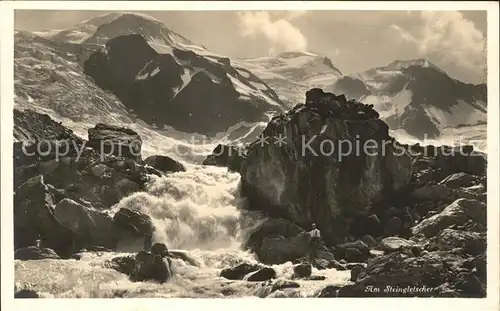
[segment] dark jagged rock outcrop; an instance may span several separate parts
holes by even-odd
[[[329,243],[342,242],[348,233],[349,227],[347,220],[358,212],[365,212],[373,201],[388,193],[401,189],[409,183],[412,171],[411,158],[402,150],[397,150],[396,145],[389,135],[387,125],[378,119],[378,115],[370,106],[347,100],[342,96],[326,93],[319,89],[312,89],[306,93],[306,105],[299,105],[286,114],[275,117],[263,132],[263,137],[267,139],[267,143],[256,141],[249,146],[246,158],[241,169],[243,191],[255,208],[266,210],[272,210],[303,227],[309,227],[312,222],[316,223]],[[362,146],[367,140],[373,140],[369,153],[355,150],[356,142]],[[349,143],[353,149],[350,153],[346,148]],[[274,140],[284,138],[278,143]]]
[[[191,133],[195,132],[210,135],[225,131],[230,127],[242,121],[254,122],[264,120],[266,111],[280,109],[279,105],[272,106],[264,99],[250,92],[242,94],[240,86],[233,84],[231,77],[241,82],[243,88],[254,89],[257,93],[261,92],[272,100],[281,103],[273,90],[260,91],[246,78],[241,76],[227,61],[215,62],[188,50],[180,50],[172,47],[173,54],[158,54],[140,34],[131,34],[115,37],[106,42],[105,48],[101,51],[93,53],[84,64],[84,72],[93,78],[96,84],[102,88],[113,92],[127,108],[132,110],[141,119],[150,124],[155,124],[162,129],[166,124],[180,131]],[[190,76],[190,80],[186,82],[183,76]]]
[[[167,156],[154,155],[146,158],[143,162],[143,164],[151,166],[156,169],[164,173],[169,173],[182,172],[186,171],[185,167],[179,162]]]
[[[145,249],[149,249],[151,245],[154,228],[151,218],[147,215],[137,211],[131,210],[126,208],[122,208],[114,215],[113,220],[114,226],[119,233],[120,231],[120,235],[126,239],[130,238],[133,239],[143,239],[143,244]]]
[[[428,237],[433,236],[452,225],[463,225],[470,219],[482,225],[486,225],[486,204],[480,201],[460,198],[455,201],[440,212],[424,220],[412,228],[413,234],[423,234]]]
[[[54,197],[49,188],[45,183],[42,176],[38,176],[30,179],[16,190],[14,197],[14,245],[15,249],[19,249],[35,245],[37,240],[41,239],[46,247],[54,250],[64,256],[69,256],[72,251],[73,244],[77,237],[72,231],[61,224],[54,214]]]
[[[171,266],[171,262],[168,257],[168,249],[166,252],[158,253],[142,251],[138,252],[135,256],[128,256],[116,257],[106,262],[105,267],[117,270],[117,271],[128,275],[131,281],[136,282],[152,281],[160,283],[165,283],[172,277]]]
[[[251,273],[259,270],[263,268],[263,266],[257,264],[253,264],[243,263],[242,264],[235,266],[235,267],[223,269],[220,274],[221,277],[232,280],[240,280],[244,279],[245,276]]]
[[[273,268],[269,267],[264,267],[253,273],[247,278],[247,281],[254,282],[258,282],[270,280],[276,278],[276,272]]]
[[[307,263],[301,263],[303,264],[296,265],[293,269],[295,278],[305,278],[310,277],[312,272],[312,268],[311,264]]]
[[[258,255],[260,253],[260,249],[265,239],[276,238],[282,237],[283,238],[291,238],[296,236],[304,232],[304,230],[288,220],[284,219],[269,219],[263,223],[256,228],[250,233],[248,238],[245,244],[245,247],[251,250],[256,251]]]

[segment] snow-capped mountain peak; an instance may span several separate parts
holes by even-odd
[[[384,68],[395,70],[399,70],[408,68],[412,66],[416,66],[424,68],[433,68],[442,71],[441,69],[428,60],[426,59],[415,59],[411,60],[397,60],[392,62]]]
[[[296,103],[303,101],[305,92],[312,87],[318,87],[322,88],[333,83],[342,76],[342,72],[334,66],[332,61],[328,57],[311,52],[301,51],[291,51],[277,54],[276,55],[238,60],[239,64],[253,72],[262,79],[276,91],[284,102],[292,108]]]
[[[68,29],[54,31],[52,30],[34,33],[37,35],[58,42],[81,44],[94,44],[103,45],[111,39],[123,35],[138,34],[145,38],[158,53],[170,52],[171,47],[201,51],[207,51],[206,47],[194,43],[183,36],[171,30],[160,21],[148,15],[134,12],[121,12],[119,13],[108,13],[84,21]]]

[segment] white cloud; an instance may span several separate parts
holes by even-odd
[[[398,33],[401,40],[408,43],[414,44],[419,52],[423,56],[432,56],[439,57],[440,61],[444,63],[457,65],[467,70],[477,73],[481,73],[485,65],[486,50],[486,43],[484,34],[475,27],[474,23],[464,17],[461,12],[451,11],[434,12],[432,11],[422,11],[419,16],[420,20],[419,27],[411,31],[402,28],[395,24],[391,25],[391,29]]]
[[[291,21],[305,14],[305,11],[275,12],[262,11],[260,12],[240,12],[238,13],[240,24],[241,34],[246,37],[253,37],[262,36],[268,40],[270,44],[269,51],[272,53],[280,51],[305,51],[307,48],[307,41],[305,37],[298,28],[293,25]]]
[[[417,44],[419,44],[419,41],[412,35],[409,32],[395,24],[391,24],[390,28],[398,33],[402,41]]]

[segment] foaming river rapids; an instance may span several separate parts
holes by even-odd
[[[150,216],[155,227],[154,242],[164,242],[169,249],[183,251],[191,259],[189,263],[179,259],[172,259],[173,278],[163,285],[151,282],[131,282],[126,275],[104,266],[106,260],[141,250],[133,245],[119,245],[119,253],[87,253],[79,260],[51,260],[15,261],[15,273],[16,287],[33,289],[42,297],[86,298],[109,297],[176,297],[223,298],[257,296],[255,297],[309,297],[314,296],[327,285],[341,285],[346,283],[349,277],[349,271],[338,271],[331,269],[318,271],[313,268],[313,274],[326,276],[324,281],[294,280],[301,285],[296,289],[288,289],[271,293],[270,286],[261,282],[233,281],[218,277],[221,270],[244,262],[257,263],[254,255],[241,249],[241,244],[245,241],[248,231],[263,220],[260,216],[241,210],[244,202],[239,194],[240,174],[228,172],[225,168],[199,166],[189,166],[189,170],[164,177],[156,177],[150,183],[146,192],[135,193],[121,200],[110,212],[113,213],[124,207],[142,212]],[[276,270],[278,278],[290,278],[293,272],[292,263],[271,266]]]

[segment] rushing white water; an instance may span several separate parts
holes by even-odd
[[[257,263],[254,255],[241,249],[241,243],[245,240],[247,232],[262,220],[259,216],[242,210],[244,202],[239,195],[240,174],[228,172],[226,168],[190,165],[188,171],[155,178],[149,183],[147,191],[135,193],[123,199],[111,209],[111,214],[123,207],[140,211],[150,216],[156,229],[154,237],[155,242],[164,242],[171,249],[185,252],[192,259],[188,262],[175,258],[172,263],[173,279],[165,284],[146,282],[133,283],[123,274],[105,267],[105,261],[140,249],[127,248],[119,249],[120,253],[85,254],[81,260],[53,260],[15,261],[15,278],[17,288],[33,288],[43,297],[225,297],[247,296],[270,297],[306,297],[315,295],[327,285],[334,284],[338,285],[345,284],[349,276],[349,271],[337,271],[333,269],[319,271],[313,270],[314,275],[323,275],[327,278],[323,281],[299,280],[300,288],[283,290],[271,293],[271,286],[263,286],[262,282],[232,281],[219,277],[221,270],[244,262]],[[289,262],[284,264],[273,266],[279,278],[291,278],[294,266]]]

